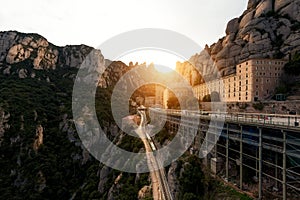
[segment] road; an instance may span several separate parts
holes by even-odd
[[[153,199],[156,200],[173,200],[166,177],[164,169],[162,165],[161,160],[159,156],[155,156],[154,152],[156,148],[153,142],[146,131],[146,115],[144,110],[138,110],[138,112],[141,116],[141,121],[139,126],[136,132],[138,134],[142,141],[145,147],[147,158],[147,162],[150,172],[151,179],[152,185]]]

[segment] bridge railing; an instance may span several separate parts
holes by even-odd
[[[255,124],[261,124],[277,126],[283,126],[296,128],[300,128],[299,119],[300,121],[300,115],[293,115],[277,114],[255,113],[240,113],[242,112],[230,113],[205,111],[199,110],[201,111],[185,110],[163,109],[158,109],[152,108],[151,110],[162,114],[165,113],[169,115],[195,117],[204,119],[221,118],[225,118],[226,121],[239,122]]]

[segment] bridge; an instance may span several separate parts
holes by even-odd
[[[268,199],[272,198],[283,199],[300,199],[300,129],[298,120],[300,116],[296,115],[263,114],[259,113],[226,113],[201,111],[173,110],[167,110],[155,108],[150,108],[150,112],[161,119],[166,121],[165,127],[171,132],[177,132],[179,129],[188,134],[191,131],[197,131],[197,135],[190,149],[191,153],[200,154],[199,148],[205,141],[205,137],[212,134],[218,143],[213,143],[213,139],[208,140],[207,144],[215,146],[212,150],[203,160],[204,164],[210,169],[213,175],[244,191],[252,194],[259,199]],[[209,123],[213,121],[223,121],[222,127],[217,123]],[[199,121],[199,125],[195,126],[195,119]],[[220,135],[216,132],[220,131]]]

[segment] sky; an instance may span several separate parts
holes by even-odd
[[[153,0],[149,1],[141,0],[88,0],[84,1],[74,0],[16,0],[1,2],[0,13],[0,31],[16,30],[21,32],[30,33],[37,33],[43,36],[50,42],[59,46],[81,44],[85,44],[96,48],[104,42],[118,34],[136,29],[147,28],[159,28],[171,30],[180,33],[193,40],[203,48],[206,44],[210,45],[218,41],[218,39],[224,36],[227,22],[234,17],[239,17],[247,7],[247,0]],[[142,56],[143,53],[139,52],[138,56],[134,55],[126,55],[120,59],[127,63],[131,60],[141,62],[154,62],[154,58],[159,62],[166,65],[175,65],[176,56],[172,55],[167,56],[163,53],[158,52],[153,56],[148,56],[152,53],[147,52]]]

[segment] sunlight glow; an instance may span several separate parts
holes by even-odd
[[[140,50],[138,51],[134,51],[127,54],[117,59],[128,65],[130,61],[131,63],[132,61],[134,65],[137,61],[140,64],[146,62],[147,66],[153,63],[157,71],[164,73],[170,72],[174,70],[175,70],[177,61],[183,62],[183,58],[170,52],[168,52],[161,50]]]

